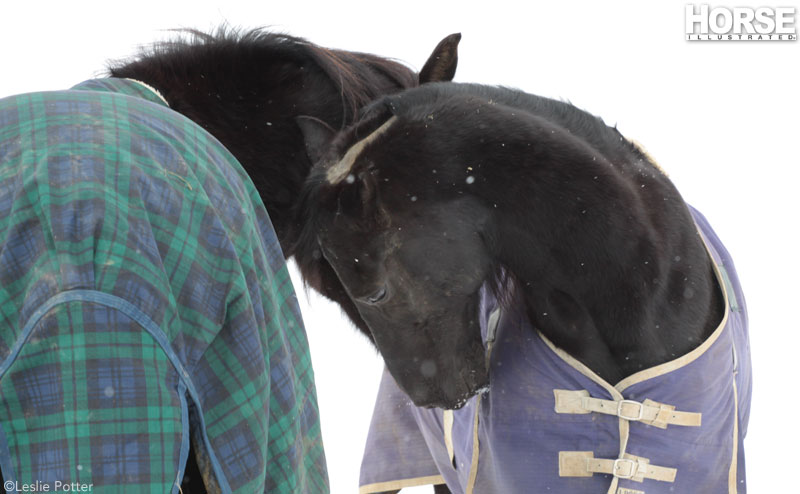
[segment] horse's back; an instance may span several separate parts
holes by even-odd
[[[242,167],[216,139],[189,120],[165,107],[152,92],[131,81],[109,79],[86,82],[69,91],[26,94],[0,100],[0,305],[3,328],[0,344],[0,391],[2,395],[0,458],[5,480],[79,483],[136,490],[176,491],[187,459],[190,434],[206,479],[234,492],[327,492],[327,484],[307,342],[283,258],[263,204]]]

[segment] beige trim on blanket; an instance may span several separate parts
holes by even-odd
[[[733,439],[732,455],[728,478],[729,486],[729,494],[737,494],[738,490],[737,478],[738,458],[738,394],[735,375],[732,383],[734,395],[734,406],[735,412],[734,416]]]
[[[443,419],[444,441],[451,466],[454,462],[454,449],[452,431],[454,423],[454,415],[453,410],[443,410]]]
[[[644,370],[627,377],[615,385],[616,389],[621,392],[633,385],[661,375],[666,374],[689,364],[704,354],[719,337],[723,331],[727,323],[730,312],[729,294],[723,277],[718,266],[710,252],[706,241],[702,234],[698,231],[702,241],[708,252],[719,287],[723,295],[725,311],[722,319],[720,323],[713,333],[699,346],[690,352],[675,359],[653,367]]]
[[[479,436],[479,425],[480,411],[483,395],[478,395],[476,399],[475,412],[473,422],[473,443],[471,465],[467,484],[465,494],[473,494],[477,477],[479,462],[480,451]],[[491,313],[487,322],[487,349],[485,359],[486,370],[490,370],[491,356],[496,334],[496,330],[503,313],[502,308],[498,307]]]
[[[554,344],[545,336],[540,331],[538,335],[553,352],[560,358],[583,375],[604,388],[615,400],[623,400],[624,398],[620,392],[613,386],[600,377],[584,364]]]
[[[473,439],[472,458],[468,480],[465,493],[468,494],[473,494],[477,475],[480,451],[479,450],[479,427],[480,407],[482,399],[480,395],[476,401],[473,428]]]
[[[152,92],[160,99],[169,107],[169,104],[162,94],[156,89],[148,84],[138,80],[129,78],[124,79],[133,82],[142,86]]]
[[[359,487],[359,494],[373,494],[397,490],[405,488],[429,485],[438,485],[446,483],[441,475],[430,476],[413,478],[390,481],[368,484]]]

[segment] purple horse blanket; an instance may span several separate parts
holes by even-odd
[[[731,258],[705,218],[692,208],[694,219],[716,267],[717,278],[726,301],[725,316],[711,336],[694,350],[671,361],[636,373],[615,384],[608,383],[534,330],[521,308],[503,310],[485,289],[481,309],[481,323],[490,357],[490,391],[472,398],[462,409],[451,411],[415,407],[385,371],[376,404],[361,470],[361,494],[375,493],[417,485],[445,483],[454,494],[486,493],[656,494],[679,493],[729,494],[746,492],[743,439],[746,433],[751,399],[751,370],[745,302]]]

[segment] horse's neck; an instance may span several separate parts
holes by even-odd
[[[311,165],[305,152],[302,136],[294,120],[298,115],[310,115],[339,126],[342,120],[342,108],[339,92],[315,65],[273,57],[264,57],[263,63],[255,63],[251,60],[220,59],[219,55],[193,54],[190,63],[178,56],[154,56],[112,69],[112,76],[136,79],[152,86],[163,94],[172,109],[183,114],[210,132],[237,158],[254,182],[265,203],[279,239],[284,248],[291,242],[287,239],[291,208]]]
[[[523,293],[529,318],[544,335],[611,383],[642,369],[674,359],[699,345],[717,325],[722,315],[721,299],[711,262],[686,205],[668,179],[638,154],[621,151],[629,156],[628,162],[611,165],[598,153],[593,157],[588,153],[579,167],[572,167],[558,187],[526,194],[508,193],[516,186],[510,183],[505,194],[516,198],[518,211],[531,211],[531,216],[499,213],[497,238],[509,240],[499,247],[499,260],[514,273]],[[521,196],[531,204],[518,204]]]

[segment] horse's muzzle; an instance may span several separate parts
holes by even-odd
[[[407,387],[398,381],[399,386],[404,389],[416,406],[428,408],[461,409],[474,395],[487,392],[489,388],[489,375],[482,366],[476,369],[463,369],[459,372],[448,375],[446,374],[437,379],[437,376],[433,376],[429,379],[412,383]]]

